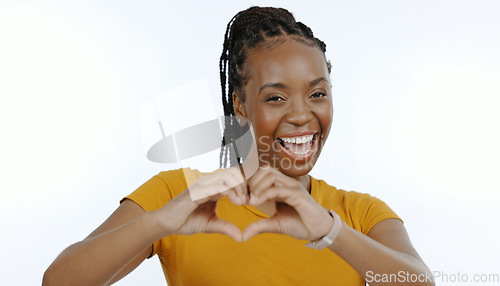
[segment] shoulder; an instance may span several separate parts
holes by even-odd
[[[149,211],[157,209],[161,207],[173,198],[180,194],[182,192],[198,178],[204,175],[202,172],[188,168],[179,169],[161,172],[151,178],[129,195],[121,200],[129,199],[135,202],[142,207],[145,211]]]
[[[165,171],[161,172],[152,178],[152,180],[157,180],[163,182],[167,186],[175,187],[177,186],[186,188],[193,183],[195,180],[204,175],[205,174],[195,169],[187,168],[181,168],[175,170]]]
[[[369,194],[339,189],[329,185],[325,181],[312,178],[312,194],[316,201],[326,208],[336,211],[348,225],[366,234],[373,226],[384,219],[393,218],[401,220],[397,215],[385,202],[378,198]]]
[[[324,203],[328,204],[334,202],[352,205],[353,206],[358,206],[369,203],[376,203],[381,201],[379,199],[366,193],[362,193],[354,191],[348,191],[334,187],[325,182],[325,181],[312,178],[311,180],[312,188],[312,195],[320,204]]]
[[[188,187],[192,184],[199,178],[203,176],[211,173],[200,172],[199,170],[188,168],[181,168],[175,170],[165,171],[161,172],[152,178],[151,180],[161,182],[172,192],[173,196],[177,195]]]

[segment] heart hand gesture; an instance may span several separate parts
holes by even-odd
[[[243,241],[247,240],[253,236],[260,233],[277,233],[289,235],[298,239],[315,240],[325,235],[331,229],[333,222],[332,218],[325,209],[314,200],[300,182],[287,176],[275,169],[268,167],[262,167],[257,172],[248,182],[248,188],[250,195],[249,204],[257,206],[268,201],[274,202],[275,206],[275,213],[271,217],[257,221],[249,225],[243,232]]]
[[[225,234],[240,242],[242,235],[240,230],[233,224],[218,217],[215,212],[218,200],[223,196],[227,196],[233,203],[238,205],[246,201],[247,195],[247,189],[240,172],[238,168],[233,167],[213,174],[201,177],[192,185],[157,211],[160,223],[167,235],[176,234],[188,235],[199,233],[218,233]],[[202,197],[202,199],[194,200],[191,197]]]

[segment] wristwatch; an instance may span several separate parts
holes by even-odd
[[[332,228],[326,235],[319,239],[314,241],[312,241],[306,244],[306,248],[307,247],[315,249],[322,249],[332,244],[340,232],[342,225],[342,221],[339,215],[335,212],[331,210],[327,210],[332,217],[334,221]]]

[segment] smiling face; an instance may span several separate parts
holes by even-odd
[[[247,61],[249,74],[248,81],[241,91],[244,98],[244,104],[235,93],[233,97],[234,107],[236,115],[248,118],[251,122],[254,129],[259,153],[260,165],[270,165],[285,174],[292,177],[299,177],[307,174],[313,167],[327,138],[331,125],[333,113],[331,87],[327,64],[323,53],[316,47],[309,46],[287,37],[284,42],[278,45],[258,51],[254,50],[250,52]]]

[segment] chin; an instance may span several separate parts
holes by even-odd
[[[289,164],[289,161],[285,160],[280,161],[279,171],[288,176],[293,177],[298,177],[306,175],[311,171],[314,166],[316,162],[316,159],[312,159],[312,160],[304,162],[298,162],[292,163],[293,165]]]
[[[317,160],[319,153],[307,160],[296,160],[292,161],[287,157],[282,157],[277,154],[271,157],[269,153],[261,157],[260,164],[262,166],[269,166],[278,170],[282,173],[290,177],[300,177],[306,175],[311,171],[315,164]],[[268,160],[261,160],[265,158]],[[273,158],[269,160],[269,157]]]

